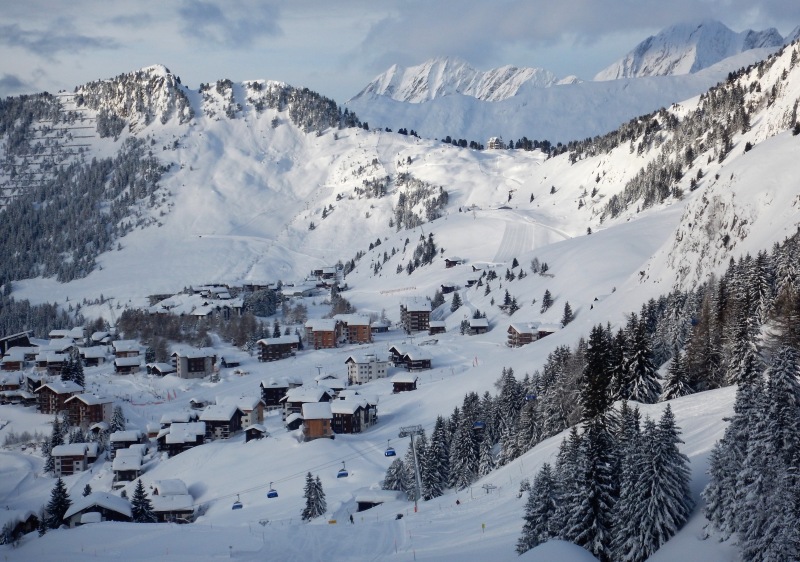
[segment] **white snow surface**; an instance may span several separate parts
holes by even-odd
[[[734,149],[722,163],[702,161],[705,175],[695,192],[687,188],[694,169],[687,170],[683,198],[599,222],[600,209],[654,154],[637,155],[624,145],[610,153],[570,163],[565,156],[547,159],[538,152],[462,150],[433,141],[374,131],[344,130],[306,136],[273,110],[255,114],[236,85],[244,109],[238,119],[204,117],[199,99],[192,98],[198,117],[189,125],[155,122],[146,128],[163,158],[176,164],[162,181],[166,204],[152,211],[162,225],[136,230],[121,240],[120,249],[99,256],[100,270],[64,286],[46,278],[14,283],[14,296],[65,305],[105,295],[110,304],[82,306],[86,317],[103,316],[113,323],[124,306],[147,307],[147,295],[208,283],[303,279],[312,268],[329,266],[364,250],[343,294],[363,314],[384,312],[393,323],[399,320],[399,303],[406,298],[431,296],[442,283],[459,283],[463,307],[450,313],[449,302],[432,312],[448,329],[426,348],[434,368],[419,373],[418,390],[393,395],[390,375],[356,388],[361,394],[378,397],[379,423],[362,433],[301,443],[274,412],[263,420],[270,437],[245,443],[243,434],[201,445],[171,458],[152,452],[143,458],[145,489],[158,480],[180,478],[204,513],[190,525],[101,523],[24,538],[18,548],[0,547],[9,560],[159,559],[172,560],[411,560],[452,561],[515,560],[525,500],[517,497],[521,478],[532,478],[543,462],[552,462],[563,436],[555,436],[461,492],[453,492],[418,506],[399,500],[355,514],[357,491],[377,488],[392,459],[383,455],[388,442],[403,456],[408,441],[397,437],[400,427],[419,423],[430,432],[437,415],[449,415],[468,391],[491,392],[503,366],[512,367],[519,378],[540,368],[556,345],[573,345],[597,323],[619,327],[643,302],[724,269],[729,258],[765,249],[797,230],[800,187],[795,173],[798,141],[785,124],[800,87],[800,68],[789,69],[789,50],[762,76],[766,91],[785,68],[791,77],[770,105],[753,113],[750,131],[733,135]],[[312,386],[320,370],[346,379],[346,358],[357,351],[385,356],[389,346],[415,343],[395,328],[366,345],[301,351],[293,358],[265,364],[247,356],[237,369],[222,369],[218,382],[138,375],[115,376],[110,365],[86,368],[87,392],[114,398],[123,407],[130,429],[142,429],[166,415],[189,411],[189,401],[253,395],[262,380],[294,377]],[[735,387],[671,400],[691,464],[692,492],[697,504],[689,523],[651,559],[718,562],[737,560],[735,546],[706,537],[700,492],[707,481],[708,456],[732,412]],[[451,197],[444,216],[410,232],[387,227],[399,191],[396,185],[381,199],[359,198],[355,191],[366,180],[401,171],[445,188]],[[55,479],[42,474],[43,462],[38,449],[15,446],[0,450],[0,507],[36,511],[47,502]],[[558,323],[565,302],[569,302],[577,318],[562,330],[519,349],[506,348],[506,328],[513,320],[491,304],[507,288],[521,305],[512,322]],[[49,435],[52,418],[19,406],[0,404],[0,439],[25,430]],[[329,512],[309,524],[299,521],[307,472],[321,477]],[[90,470],[64,479],[74,499],[88,482],[96,492],[112,491],[111,462],[100,461]],[[428,266],[396,274],[396,268],[407,263],[419,238],[432,235],[443,252]],[[549,264],[551,277],[530,274],[522,280],[499,283],[514,257],[526,269],[534,257]],[[477,309],[486,313],[491,328],[485,335],[461,336],[457,327]],[[475,266],[497,268],[499,277],[488,296],[482,287],[465,289]],[[552,544],[527,554],[525,559],[571,559],[571,546]],[[303,299],[311,317],[320,317],[329,310],[322,295]],[[113,139],[94,139],[92,151],[113,153]],[[556,304],[543,315],[537,302],[548,289]],[[641,405],[643,414],[656,418],[666,404]],[[445,269],[444,255],[465,258],[466,264]],[[671,108],[679,115],[694,110],[696,99]],[[736,244],[719,246],[721,232],[729,232]],[[376,276],[372,267],[396,249]],[[213,345],[222,353],[235,351],[217,339]],[[343,461],[350,475],[336,478]],[[271,485],[280,493],[278,498],[266,498]],[[321,209],[332,205],[335,209],[321,220]],[[756,146],[745,154],[742,145],[749,140]],[[238,497],[245,508],[230,510]],[[274,116],[284,121],[277,127],[269,125]],[[177,139],[177,149],[160,151]]]

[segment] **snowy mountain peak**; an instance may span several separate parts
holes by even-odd
[[[699,22],[678,24],[665,29],[656,35],[648,37],[624,57],[597,74],[594,80],[601,81],[633,77],[691,74],[708,67],[726,58],[745,51],[758,48],[776,49],[784,43],[784,39],[775,28],[759,31],[747,30],[736,33],[720,22],[711,19]]]
[[[557,78],[549,71],[538,68],[521,68],[508,65],[482,72],[475,69],[463,60],[452,57],[437,57],[411,67],[405,67],[395,64],[368,84],[353,100],[362,99],[372,99],[378,96],[384,96],[401,102],[419,103],[449,95],[458,94],[469,96],[486,101],[499,101],[514,96],[524,83],[536,87],[548,87],[557,83]]]

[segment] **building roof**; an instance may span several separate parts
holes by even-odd
[[[104,345],[98,345],[96,346],[88,347],[80,349],[80,355],[87,359],[101,359],[106,357],[108,353],[108,348]]]
[[[94,507],[101,507],[119,513],[128,517],[132,517],[130,504],[127,499],[105,492],[92,492],[88,496],[75,498],[72,504],[65,514],[63,519],[67,519],[78,513]]]
[[[286,417],[284,423],[287,424],[287,425],[298,419],[302,420],[303,418],[302,414],[298,413],[299,412],[295,412]]]
[[[158,495],[153,495],[149,497],[154,512],[190,511],[194,509],[194,500],[192,496],[187,493],[186,494]]]
[[[299,342],[299,334],[288,334],[290,335],[285,335],[274,338],[266,338],[258,340],[257,344],[267,346],[275,345],[298,344]]]
[[[192,443],[196,442],[198,436],[205,435],[206,430],[206,426],[205,422],[190,422],[188,423],[174,423],[168,428],[161,430],[158,435],[158,439],[165,435],[165,440],[167,444],[175,444]]]
[[[202,421],[230,421],[236,414],[236,412],[243,413],[239,407],[235,404],[214,404],[206,407],[201,414],[199,419]]]
[[[489,323],[487,318],[472,318],[469,322],[470,327],[473,328],[485,327],[487,328],[489,327]]]
[[[441,320],[431,320],[429,323],[429,328],[446,328],[446,322]]]
[[[85,389],[73,381],[65,381],[57,380],[43,384],[34,391],[38,392],[46,388],[55,393],[56,394],[79,393]]]
[[[306,322],[305,327],[314,331],[331,332],[336,330],[336,326],[338,321],[332,318],[327,319],[311,319]]]
[[[402,372],[395,375],[391,378],[391,383],[407,383],[411,384],[417,382],[419,378],[417,375],[410,373]]]
[[[142,436],[141,431],[137,430],[122,430],[111,433],[109,438],[111,442],[136,442],[140,440]]]
[[[394,351],[401,356],[406,357],[412,360],[423,360],[432,358],[428,352],[415,345],[404,344],[402,345],[394,345],[389,349]]]
[[[188,412],[169,412],[161,415],[160,422],[161,424],[184,423],[190,422],[192,415]]]
[[[238,397],[230,396],[217,398],[217,404],[233,405],[237,406],[243,413],[254,410],[258,407],[258,404],[263,402],[260,396],[242,396]]]
[[[304,420],[320,419],[331,419],[332,415],[331,404],[326,402],[327,403],[304,403],[302,406],[302,414]]]
[[[114,365],[117,367],[126,367],[141,366],[141,360],[142,360],[140,356],[133,356],[129,357],[120,357],[114,359]]]
[[[338,314],[334,316],[335,321],[336,319],[345,323],[349,326],[370,326],[370,321],[368,317],[360,314]]]
[[[188,488],[182,479],[163,479],[154,481],[152,487],[154,491],[153,496],[157,495],[159,496],[182,495],[188,494]]]
[[[519,334],[526,334],[533,335],[534,327],[538,328],[538,323],[510,323],[509,330],[513,329],[515,331]]]
[[[112,463],[112,471],[132,471],[134,470],[139,471],[142,467],[142,460],[141,456],[135,455],[121,455],[117,454]]]
[[[357,364],[365,364],[378,362],[388,362],[388,360],[379,359],[376,353],[372,352],[363,352],[359,353],[353,353],[348,356],[345,360],[346,364],[351,362]]]
[[[147,363],[146,367],[152,370],[157,370],[163,374],[167,374],[176,372],[176,368],[170,363],[160,362],[154,363]]]
[[[252,424],[243,429],[245,430],[244,431],[254,430],[263,433],[267,434],[267,431],[264,425],[260,424]]]
[[[319,402],[325,394],[333,397],[334,393],[331,389],[324,386],[302,386],[290,389],[282,400],[289,402],[314,403]]]
[[[366,400],[362,398],[353,398],[355,399],[340,400],[336,400],[330,403],[330,411],[334,414],[345,414],[352,415],[360,408],[366,409],[368,405]]]
[[[134,351],[139,352],[141,348],[140,343],[136,340],[117,340],[112,342],[112,346],[115,352],[127,352]]]
[[[412,297],[407,299],[402,303],[408,312],[431,312],[431,303],[427,299],[417,298]]]
[[[85,443],[74,443],[70,444],[59,445],[53,448],[50,455],[59,457],[64,456],[81,456],[86,454],[88,450],[88,445]]]
[[[88,393],[83,393],[81,394],[74,395],[66,400],[65,403],[68,403],[74,401],[80,401],[87,405],[94,405],[109,404],[113,402],[113,399],[109,398],[104,398]]]
[[[396,500],[399,498],[400,492],[393,490],[385,490],[364,489],[355,491],[354,498],[357,503],[370,503],[377,504]]]
[[[173,353],[172,355],[179,358],[183,357],[188,358],[202,358],[215,357],[216,353],[213,349],[209,348],[184,348],[186,349],[179,350]]]

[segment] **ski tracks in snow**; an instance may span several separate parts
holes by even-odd
[[[493,260],[495,262],[506,262],[533,249],[534,245],[534,226],[526,223],[506,221],[503,236]]]

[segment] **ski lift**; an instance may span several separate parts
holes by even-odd
[[[473,430],[485,430],[486,425],[485,422],[481,421],[475,421],[473,425]]]
[[[384,453],[386,457],[392,457],[396,456],[396,452],[394,448],[389,445],[389,440],[387,440],[387,448]]]
[[[239,494],[237,494],[237,499],[233,504],[231,509],[234,510],[242,509],[243,505],[239,498]]]
[[[270,482],[270,487],[267,494],[267,498],[274,498],[278,497],[278,492],[274,489],[272,485],[274,483]]]
[[[348,477],[349,475],[348,471],[346,470],[345,461],[343,461],[343,465],[341,469],[339,470],[337,474],[337,478],[341,478]]]

